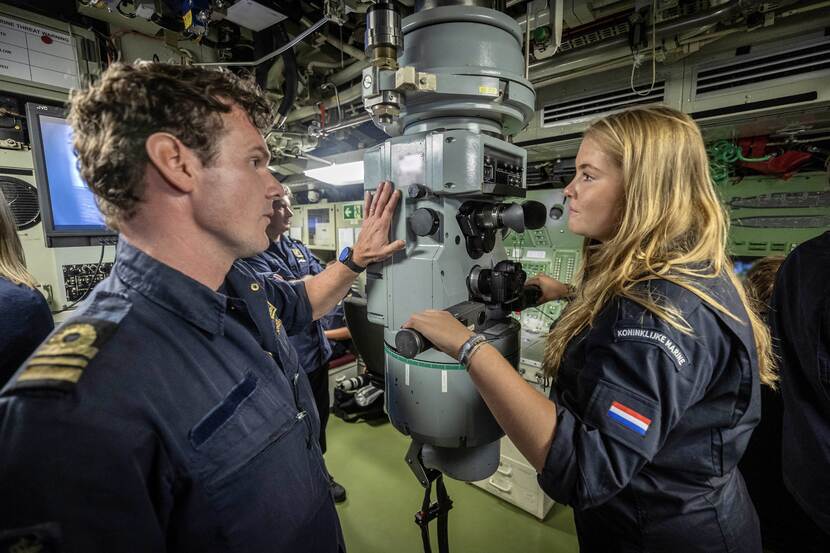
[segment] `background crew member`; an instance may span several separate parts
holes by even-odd
[[[90,299],[25,362],[0,397],[0,525],[7,540],[29,534],[61,551],[108,552],[296,551],[333,553],[345,549],[317,436],[319,425],[309,384],[285,335],[300,331],[332,308],[347,291],[357,274],[341,262],[309,280],[292,283],[260,277],[238,259],[253,255],[269,245],[265,232],[280,186],[268,170],[269,154],[261,133],[270,128],[274,116],[261,90],[229,73],[185,65],[112,64],[93,86],[72,95],[70,117],[82,176],[95,193],[109,223],[119,229],[122,238],[111,276],[97,286]],[[399,195],[385,182],[363,208],[367,214],[351,257],[356,265],[379,261],[404,246],[402,242],[388,243],[389,224]]]
[[[534,390],[494,348],[473,338],[470,331],[446,312],[433,310],[414,315],[404,326],[416,328],[444,352],[455,356],[463,349],[473,381],[502,427],[539,473],[539,483],[554,500],[573,505],[581,552],[761,552],[757,517],[736,466],[760,414],[759,379],[774,380],[767,329],[749,307],[725,251],[726,222],[708,173],[708,162],[700,131],[688,115],[666,108],[643,108],[609,116],[590,126],[576,158],[577,174],[566,190],[570,230],[587,238],[578,291],[549,336],[544,367],[557,380],[549,400]],[[544,301],[564,297],[567,286],[542,275],[528,282],[541,285]]]
[[[796,541],[800,551],[827,552],[830,542],[830,277],[830,231],[802,244],[786,258],[779,271],[773,294],[770,323],[781,368],[781,386],[783,402],[782,459],[784,484],[800,507],[794,519],[800,523]]]
[[[339,304],[322,318],[324,333],[332,350],[331,360],[335,360],[350,353],[353,346],[351,340],[351,333],[346,323],[342,299]]]
[[[342,300],[339,304],[322,318],[324,332],[332,351],[331,359],[335,360],[343,356],[353,352],[353,346],[351,333],[346,323],[345,316],[344,301]],[[337,262],[335,259],[327,262],[326,267]],[[347,296],[358,294],[353,289]]]
[[[794,551],[789,547],[798,540],[797,522],[793,516],[800,511],[784,486],[782,478],[781,452],[783,403],[779,389],[762,384],[761,389],[761,420],[751,437],[744,454],[739,463],[739,468],[759,517],[764,550],[777,552]],[[764,321],[768,321],[771,299],[777,272],[784,260],[783,256],[768,256],[755,262],[746,275],[744,283],[748,299]]]
[[[283,195],[273,201],[274,211],[266,231],[270,242],[267,250],[245,260],[252,268],[261,273],[275,273],[284,279],[289,281],[298,280],[319,274],[324,270],[320,262],[301,241],[294,239],[287,235],[293,214],[291,208],[292,196],[289,188],[283,185]],[[324,317],[311,323],[308,328],[289,337],[289,341],[298,353],[300,366],[308,376],[320,420],[319,441],[322,452],[326,453],[326,427],[329,416],[328,364],[332,351],[324,329]],[[346,489],[332,478],[330,482],[332,494],[336,502],[346,501]]]
[[[19,366],[54,328],[54,323],[47,301],[36,288],[37,282],[26,269],[23,249],[15,227],[14,217],[1,191],[0,192],[0,388],[4,385]]]

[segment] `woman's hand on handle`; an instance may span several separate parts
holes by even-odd
[[[571,292],[571,288],[566,284],[543,274],[537,274],[526,281],[525,285],[528,286],[534,285],[540,288],[542,293],[541,297],[538,302],[539,305],[552,301],[563,299],[569,296]]]
[[[439,350],[456,359],[460,349],[464,344],[474,333],[447,311],[430,309],[412,315],[402,326],[419,332]]]

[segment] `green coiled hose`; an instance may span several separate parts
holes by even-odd
[[[768,161],[772,156],[769,155],[757,158],[748,158],[743,156],[741,148],[738,145],[726,140],[720,140],[709,145],[707,152],[710,162],[710,173],[715,184],[719,186],[727,184],[733,172],[734,164],[739,161],[746,162],[761,162]]]

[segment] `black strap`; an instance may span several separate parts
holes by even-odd
[[[415,522],[420,527],[422,540],[425,553],[431,553],[429,529],[429,523],[434,519],[438,518],[438,539],[439,553],[449,553],[448,532],[448,514],[453,505],[445,487],[442,474],[438,473],[436,477],[430,478],[426,487],[421,509],[415,516]],[[433,478],[436,482],[436,488],[437,502],[431,504],[431,495]]]
[[[425,492],[424,497],[420,511],[415,516],[415,522],[420,526],[423,545],[425,553],[431,553],[431,549],[429,533],[430,509],[432,484],[432,480],[429,480],[428,484],[425,488]]]
[[[448,534],[448,513],[452,506],[452,502],[449,497],[443,481],[443,476],[438,476],[436,487],[438,511],[438,531],[439,553],[449,553]]]

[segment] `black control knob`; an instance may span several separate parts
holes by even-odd
[[[564,210],[563,206],[559,205],[554,205],[549,212],[549,217],[553,220],[557,220],[561,218],[564,214]]]
[[[425,338],[421,333],[413,329],[401,329],[396,333],[395,340],[395,346],[397,351],[406,358],[414,358],[420,353],[433,347],[432,343]]]
[[[428,190],[425,186],[418,184],[409,184],[407,191],[408,197],[411,199],[422,199],[428,195]]]
[[[409,223],[412,230],[417,236],[428,236],[433,234],[439,229],[440,221],[438,214],[434,210],[427,208],[417,208],[409,218]]]

